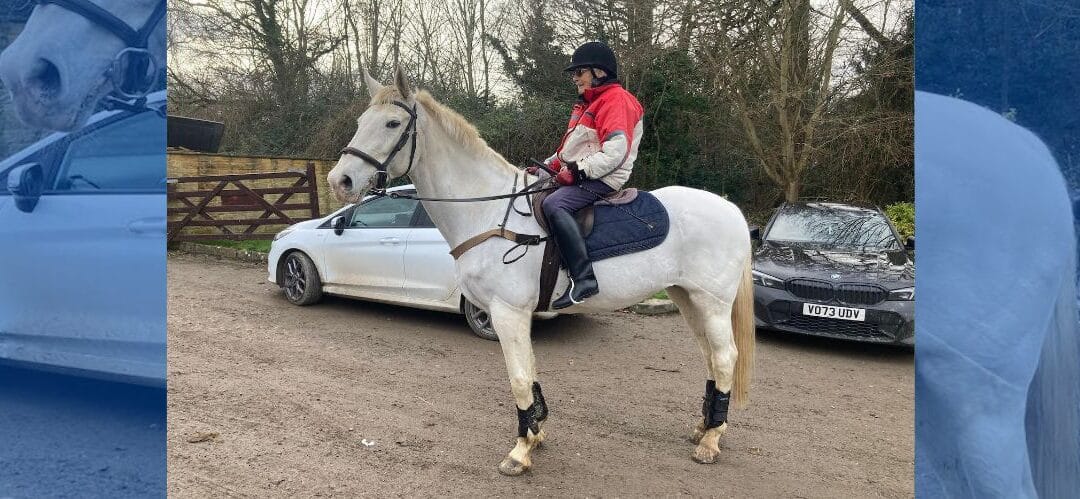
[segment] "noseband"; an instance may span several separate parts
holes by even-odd
[[[53,4],[79,15],[96,25],[108,31],[125,43],[126,47],[115,55],[112,65],[107,73],[114,83],[114,91],[119,97],[127,99],[140,99],[152,90],[159,77],[159,71],[148,49],[149,37],[166,14],[166,0],[160,1],[144,25],[136,30],[115,15],[88,0],[37,0],[38,5]],[[130,59],[124,70],[124,58]],[[148,73],[154,76],[147,79]]]
[[[416,121],[417,117],[415,103],[412,108],[399,101],[394,101],[393,104],[402,108],[409,114],[410,118],[396,145],[385,160],[381,162],[368,154],[352,147],[344,147],[339,154],[356,156],[375,167],[377,171],[377,178],[375,187],[371,192],[376,195],[386,195],[385,189],[389,179],[388,169],[389,165],[399,151],[411,140],[411,147],[408,166],[403,176],[407,176],[411,170],[415,158],[416,142]]]

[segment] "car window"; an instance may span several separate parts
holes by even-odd
[[[56,162],[66,145],[63,134],[55,133],[16,153],[0,162],[0,195],[9,195],[7,188],[7,182],[10,172],[19,166],[26,165],[32,163],[38,163],[42,168],[47,179],[52,179],[51,175],[55,170]]]
[[[400,227],[405,228],[410,227],[418,201],[410,199],[385,197],[380,197],[361,204],[353,210],[349,227]]]
[[[422,228],[434,228],[435,224],[421,203],[417,205],[415,217],[413,221],[413,227]]]
[[[791,243],[805,243],[847,248],[882,249],[897,249],[899,245],[885,217],[879,213],[868,210],[833,210],[806,208],[779,212],[766,237],[769,241],[781,241]]]
[[[61,163],[54,186],[54,190],[81,192],[112,191],[165,191],[165,174],[164,153],[166,144],[165,119],[156,112],[144,112],[120,120],[92,131],[72,141]]]

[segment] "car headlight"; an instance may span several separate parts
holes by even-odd
[[[887,299],[893,301],[909,301],[914,300],[915,292],[915,287],[909,287],[907,288],[902,288],[890,291]]]
[[[288,228],[281,231],[274,236],[273,240],[276,241],[285,237],[294,231],[296,229],[290,228]]]
[[[783,280],[767,274],[752,269],[752,279],[754,284],[772,288],[781,289],[785,288]]]

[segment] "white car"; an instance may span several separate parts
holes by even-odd
[[[309,305],[318,301],[323,293],[425,309],[464,314],[474,333],[485,339],[498,340],[487,313],[463,298],[456,283],[454,263],[449,246],[418,201],[401,198],[368,196],[361,203],[347,206],[325,217],[295,224],[276,234],[268,258],[269,281],[281,286],[287,301],[297,305]],[[390,188],[391,192],[416,193],[412,185]],[[553,318],[556,313],[537,313],[536,318]]]
[[[97,112],[83,128],[69,133],[54,133],[0,162],[0,260],[6,263],[0,283],[0,362],[71,371],[82,374],[164,386],[166,373],[166,181],[165,148],[166,144],[165,91],[148,95],[147,109]]]

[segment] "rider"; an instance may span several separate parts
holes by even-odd
[[[566,308],[598,293],[598,286],[584,240],[573,214],[604,196],[621,188],[629,178],[643,132],[643,108],[636,98],[619,83],[616,58],[612,50],[603,42],[587,42],[576,49],[567,68],[579,94],[579,101],[573,106],[567,130],[555,154],[544,161],[558,173],[555,178],[560,187],[544,200],[543,208],[553,235],[571,279],[570,285],[565,293],[551,304],[554,309]]]

